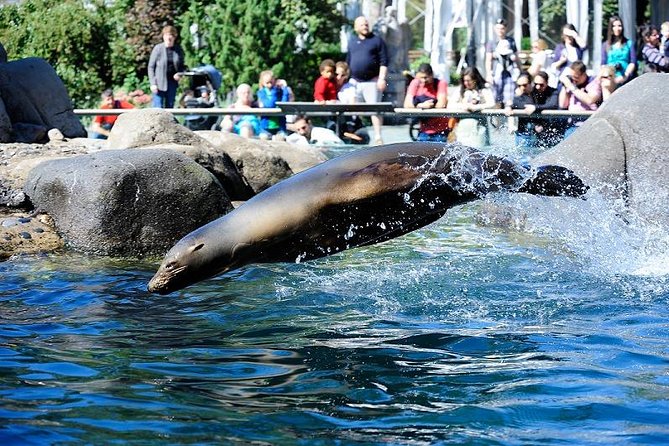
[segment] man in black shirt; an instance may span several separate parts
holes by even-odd
[[[558,109],[558,91],[548,85],[548,75],[543,71],[539,71],[532,81],[530,74],[526,72],[522,72],[516,81],[517,87],[511,108],[517,110],[523,110],[529,117],[518,116],[518,128],[516,132],[516,145],[527,147],[549,147],[555,145],[562,137],[561,127],[558,121],[529,115],[551,109]]]
[[[370,32],[369,22],[363,15],[355,19],[354,26],[355,35],[350,38],[348,45],[347,62],[350,68],[351,74],[350,82],[356,85],[356,102],[374,103],[380,101],[382,93],[386,88],[387,84],[386,80],[388,69],[388,54],[386,46],[382,38]],[[374,129],[376,145],[382,143],[381,131],[382,119],[381,115],[373,115],[371,118]]]

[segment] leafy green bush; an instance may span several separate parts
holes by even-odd
[[[100,91],[109,87],[130,92],[139,88],[148,91],[147,66],[151,48],[162,40],[160,33],[163,26],[173,23],[180,32],[180,43],[186,55],[186,62],[189,68],[211,63],[224,74],[222,92],[232,90],[242,81],[257,86],[259,73],[266,69],[272,69],[278,77],[285,78],[300,100],[311,100],[314,80],[319,76],[318,66],[323,58],[343,59],[339,46],[341,28],[347,22],[337,9],[338,0],[250,0],[243,2],[224,0],[82,0],[25,0],[17,4],[0,7],[0,41],[4,44],[10,60],[34,56],[46,58],[63,80],[76,107],[81,108],[98,106]],[[197,25],[197,34],[191,34],[191,25]]]
[[[190,67],[210,63],[223,73],[223,91],[232,90],[243,81],[257,87],[260,72],[270,68],[277,77],[286,79],[293,89],[298,99],[311,101],[314,81],[318,76],[318,65],[323,58],[331,58],[338,60],[342,58],[339,48],[339,31],[345,20],[336,9],[338,0],[251,0],[244,2],[221,0],[192,2],[178,20],[181,30],[182,45],[187,55],[187,63]],[[194,23],[197,27],[197,36],[191,35],[190,28]],[[197,37],[205,46],[195,45]]]
[[[0,8],[0,40],[7,49],[9,60],[34,56],[44,58],[52,65],[67,87],[70,95],[77,106],[88,105],[92,97],[99,101],[99,92],[111,81],[109,66],[110,56],[106,42],[110,33],[110,29],[103,13],[104,5],[91,3],[86,8],[81,1],[71,0],[27,0],[17,5],[8,5]]]

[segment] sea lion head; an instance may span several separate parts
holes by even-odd
[[[158,270],[148,284],[148,291],[161,294],[168,294],[214,276],[237,268],[242,265],[238,254],[243,246],[221,235],[215,240],[204,236],[201,232],[195,231],[182,239],[168,251]]]

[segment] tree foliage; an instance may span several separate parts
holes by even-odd
[[[105,8],[100,4],[91,3],[86,8],[81,1],[71,0],[26,0],[20,4],[0,7],[0,40],[6,48],[10,60],[34,56],[43,58],[51,63],[68,88],[69,93],[75,101],[85,101],[87,96],[93,92],[98,92],[112,80],[109,68],[110,55],[105,44],[100,44],[107,40],[110,31],[104,15],[99,12]]]
[[[5,47],[10,59],[37,56],[47,60],[61,77],[78,108],[97,105],[100,90],[109,87],[123,87],[128,91],[149,86],[146,77],[148,59],[153,45],[161,41],[160,32],[164,25],[174,24],[179,30],[188,65],[192,67],[210,63],[223,72],[223,90],[231,90],[242,81],[256,86],[260,70],[273,69],[276,75],[286,79],[296,92],[298,99],[310,99],[313,83],[318,76],[318,65],[323,58],[342,58],[339,50],[340,30],[345,20],[337,8],[339,0],[86,0],[24,0],[19,3],[0,6],[0,41]],[[540,10],[542,31],[558,42],[566,14],[564,0],[543,0]],[[608,17],[617,12],[617,0],[603,0],[605,25]],[[193,25],[197,28],[197,33],[190,32]]]
[[[175,25],[176,19],[187,6],[185,1],[175,0],[135,0],[129,4],[124,14],[125,30],[125,44],[133,50],[135,71],[138,77],[142,78],[147,75],[147,66],[153,46],[161,41],[161,29],[167,25]]]
[[[96,106],[102,88],[123,87],[128,91],[148,87],[147,66],[152,47],[161,41],[162,26],[173,24],[179,31],[189,67],[210,63],[224,73],[223,89],[230,90],[243,81],[256,86],[259,73],[265,69],[273,69],[277,75],[287,79],[300,98],[309,98],[313,83],[318,74],[318,65],[324,57],[339,57],[339,31],[345,20],[337,10],[337,0],[250,0],[243,2],[224,0],[116,0],[112,2],[101,0],[25,0],[17,4],[0,7],[0,40],[6,48],[10,60],[33,56],[42,57],[52,64],[63,81],[77,107]],[[199,35],[207,46],[195,45],[191,25],[197,25]]]
[[[555,42],[560,42],[562,28],[566,23],[566,4],[564,0],[545,0],[541,2],[540,13],[541,31]],[[603,0],[602,10],[604,19],[602,24],[603,28],[601,31],[601,38],[604,39],[606,35],[608,20],[609,17],[618,13],[618,0]],[[593,32],[591,29],[590,36],[586,36],[589,42],[592,38]],[[592,10],[589,15],[589,20],[593,21]]]
[[[182,43],[187,54],[187,65],[192,66],[209,63],[218,68],[224,74],[223,87],[229,91],[242,82],[257,85],[259,72],[271,68],[278,77],[285,78],[294,89],[299,97],[306,98],[318,73],[318,65],[323,57],[341,57],[339,46],[339,31],[344,22],[344,17],[336,10],[337,0],[250,0],[246,2],[233,2],[226,0],[192,1],[187,11],[180,18]],[[189,32],[192,25],[196,25],[199,38],[206,46],[195,49],[196,37]]]

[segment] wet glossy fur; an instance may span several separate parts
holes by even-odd
[[[549,167],[531,177],[529,170],[505,159],[485,154],[467,147],[429,143],[408,143],[375,147],[336,158],[289,178],[259,194],[232,212],[187,235],[171,249],[149,285],[149,291],[166,294],[205,279],[250,263],[267,262],[297,262],[327,256],[350,248],[377,243],[405,234],[437,220],[450,208],[498,190],[519,191],[548,195],[582,195],[587,188],[571,172],[559,167]]]

